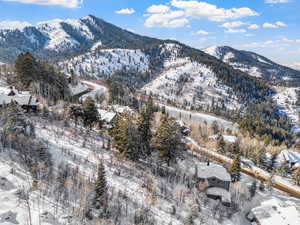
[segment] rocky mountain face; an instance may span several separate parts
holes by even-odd
[[[238,50],[227,46],[223,46],[217,47],[218,46],[213,46],[202,50],[203,51],[232,66],[233,68],[238,69],[251,75],[252,76],[262,79],[269,82],[276,83],[291,83],[295,82],[299,83],[300,79],[300,72],[296,70],[278,64],[262,56],[252,52]]]

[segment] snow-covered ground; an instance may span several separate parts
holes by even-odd
[[[219,127],[223,128],[226,130],[228,128],[232,130],[236,130],[238,128],[232,122],[215,116],[203,113],[196,112],[184,110],[174,107],[161,104],[159,104],[161,108],[162,107],[164,106],[169,115],[176,118],[176,119],[181,120],[190,125],[194,123],[201,122],[205,122],[209,125],[212,125],[214,121],[215,123],[216,121],[219,126]]]
[[[300,223],[300,215],[299,206],[297,206],[294,202],[287,200],[283,200],[274,197],[262,202],[259,206],[251,210],[251,214],[248,216],[250,216],[254,215],[258,221],[260,225],[292,225]]]
[[[247,224],[237,224],[224,217],[220,223],[212,210],[212,206],[218,204],[212,200],[204,201],[200,198],[197,190],[188,188],[185,182],[186,177],[192,176],[191,168],[200,168],[205,164],[203,159],[196,157],[189,153],[185,153],[184,159],[179,161],[176,165],[172,166],[172,170],[180,179],[172,181],[170,177],[162,177],[153,174],[153,172],[148,166],[144,167],[143,164],[138,165],[126,160],[120,160],[113,152],[102,147],[107,144],[107,135],[93,131],[89,132],[89,136],[80,126],[76,131],[71,127],[65,127],[62,121],[54,121],[48,122],[37,118],[35,123],[37,138],[41,139],[45,141],[53,158],[54,168],[58,168],[62,163],[78,169],[79,173],[88,180],[95,180],[95,172],[97,168],[97,164],[101,159],[105,166],[107,179],[109,187],[115,194],[122,193],[126,195],[126,198],[121,198],[119,204],[126,205],[129,207],[122,216],[122,225],[132,225],[134,214],[138,208],[148,208],[150,214],[155,220],[154,224],[165,225],[182,225],[191,213],[191,210],[197,208],[198,203],[202,211],[193,219],[196,224],[203,220],[204,224],[215,225],[249,225]],[[18,188],[27,185],[29,190],[29,178],[24,177],[25,172],[22,172],[22,176],[9,174],[13,166],[15,174],[20,174],[22,170],[12,163],[9,159],[1,156],[0,165],[0,176],[4,177],[16,186],[8,190],[2,190],[0,184],[0,198],[4,204],[0,205],[0,218],[2,214],[10,222],[4,222],[0,219],[0,225],[28,224],[29,216],[31,214],[32,221],[32,225],[60,225],[64,224],[83,225],[73,213],[72,209],[58,204],[54,199],[41,196],[38,190],[31,190],[29,203],[31,212],[29,213],[25,200],[18,200],[15,193]],[[154,185],[154,202],[152,202],[151,193],[143,186],[149,178]],[[47,214],[51,219],[43,219]],[[17,223],[14,222],[16,217]],[[69,222],[64,219],[68,218]]]
[[[300,88],[287,88],[279,87],[275,89],[277,89],[277,93],[273,96],[274,101],[277,102],[279,109],[281,113],[285,114],[290,121],[292,125],[292,131],[295,133],[300,133],[299,120],[299,113],[300,109],[295,104],[297,100],[297,92],[300,91]]]
[[[56,166],[63,162],[78,168],[80,172],[84,173],[86,177],[95,177],[95,170],[99,159],[103,161],[106,167],[106,174],[109,186],[114,188],[116,193],[120,191],[124,193],[140,207],[150,207],[151,213],[155,218],[157,222],[154,224],[166,225],[170,224],[179,225],[183,224],[184,218],[188,215],[190,208],[190,204],[195,204],[193,198],[193,193],[182,184],[169,184],[166,179],[153,176],[149,171],[144,171],[137,168],[129,161],[122,161],[122,167],[118,169],[118,161],[112,152],[104,149],[98,146],[103,146],[103,140],[105,143],[105,136],[98,135],[84,140],[84,135],[74,137],[69,131],[64,128],[59,128],[54,125],[47,124],[46,128],[41,124],[36,127],[36,132],[39,138],[44,139],[48,144]],[[148,205],[149,200],[147,191],[142,186],[146,177],[151,175],[157,192],[156,203],[152,205]],[[174,168],[181,173],[189,173],[191,166],[202,165],[196,158],[189,156]],[[206,208],[202,211],[204,219],[215,225],[219,224],[211,216],[211,212],[209,208]],[[165,186],[168,190],[172,190],[173,196],[164,196],[159,190],[159,186]],[[184,193],[185,201],[179,204],[177,198],[183,195],[179,193]],[[176,215],[171,214],[173,205],[177,205],[178,209]],[[234,225],[229,220],[225,219],[223,224]],[[124,221],[121,225],[128,225],[132,224]],[[135,209],[129,209],[133,212]],[[121,175],[117,175],[120,171]]]
[[[32,180],[30,175],[15,163],[8,158],[6,153],[0,151],[0,203],[0,225],[17,225],[15,224],[25,225],[29,224],[36,225],[59,225],[67,222],[63,219],[64,211],[60,205],[57,206],[59,210],[55,210],[55,202],[43,195],[40,191],[31,189]],[[29,198],[27,202],[22,195],[22,191],[25,197],[28,194]]]
[[[218,225],[247,225],[251,224],[244,220],[235,220],[237,215],[235,215],[230,219],[225,217],[219,221],[215,215],[214,211],[219,211],[212,206],[217,206],[215,202],[206,203],[200,198],[197,190],[188,188],[184,181],[186,177],[194,175],[191,168],[201,168],[201,166],[206,165],[205,159],[200,156],[190,152],[184,152],[184,160],[179,160],[177,164],[172,166],[172,171],[176,172],[176,176],[179,176],[179,182],[170,181],[171,177],[161,177],[153,173],[148,166],[144,167],[126,160],[121,159],[115,154],[114,150],[109,150],[104,147],[107,143],[108,136],[101,132],[91,131],[86,133],[83,128],[79,127],[75,129],[71,126],[65,127],[63,121],[49,121],[39,118],[35,118],[35,123],[37,138],[44,140],[48,147],[53,158],[54,168],[58,168],[62,163],[67,164],[73,168],[78,168],[79,173],[85,178],[89,180],[95,180],[95,172],[97,168],[97,164],[101,159],[105,166],[107,179],[110,190],[114,190],[115,195],[120,192],[127,195],[118,204],[128,205],[127,213],[123,215],[121,225],[132,225],[133,222],[129,215],[133,216],[136,209],[148,207],[150,211],[150,215],[154,217],[156,222],[153,224],[166,225],[182,225],[199,202],[201,210],[198,216],[194,218],[195,224]],[[60,225],[64,224],[77,225],[82,225],[83,223],[79,221],[70,208],[59,205],[50,197],[41,197],[39,191],[31,190],[29,203],[31,211],[29,214],[28,209],[24,200],[19,200],[16,194],[18,188],[26,188],[29,190],[29,181],[32,179],[17,164],[12,162],[6,154],[0,152],[0,200],[0,225],[16,225],[14,218],[20,224],[28,225],[29,215],[32,217],[32,225]],[[153,181],[155,192],[155,201],[153,204],[149,199],[150,193],[144,186],[145,182],[148,178]],[[267,198],[262,195],[259,202],[262,202]],[[3,222],[2,215],[10,222]],[[212,117],[209,121],[215,121],[217,118]],[[11,174],[11,168],[14,168],[14,174]],[[228,122],[220,120],[223,124]],[[2,177],[6,178],[9,182],[1,178]],[[6,185],[1,185],[4,181]],[[200,220],[205,221],[200,224]],[[267,192],[263,195],[269,195]],[[69,222],[65,219],[68,218]],[[192,116],[203,116],[197,115]]]
[[[11,90],[6,81],[0,79],[0,94],[6,94],[7,95]]]
[[[108,96],[108,89],[106,87],[95,82],[82,80],[81,82],[87,86],[91,89],[93,89],[90,92],[86,94],[81,97],[82,100],[87,99],[85,98],[90,97],[96,100],[96,97],[102,96],[102,95],[106,97]]]

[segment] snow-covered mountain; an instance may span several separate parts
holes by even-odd
[[[64,61],[59,63],[62,70],[68,73],[73,71],[77,74],[91,77],[94,79],[105,79],[111,76],[115,76],[125,82],[133,84],[143,92],[148,94],[152,93],[158,98],[165,101],[170,101],[177,104],[187,106],[193,106],[193,108],[203,108],[216,102],[216,106],[229,109],[233,109],[242,104],[251,101],[259,101],[271,93],[269,87],[250,76],[240,71],[236,70],[224,63],[199,50],[191,48],[175,41],[162,41],[142,49],[98,49]]]
[[[52,61],[65,73],[75,72],[76,74],[95,79],[106,79],[114,75],[120,80],[147,92],[151,91],[160,98],[185,105],[192,106],[196,108],[213,104],[217,99],[219,107],[233,108],[238,105],[250,102],[261,101],[272,92],[267,85],[246,73],[242,72],[198,49],[193,48],[172,40],[160,40],[135,34],[93,16],[89,16],[80,19],[56,20],[41,22],[34,26],[25,24],[19,26],[0,28],[0,62],[13,63],[17,55],[23,52],[32,52],[37,59]]]
[[[265,57],[252,52],[239,50],[226,46],[213,46],[202,50],[205,52],[230,65],[235,68],[247,73],[255,77],[261,78],[267,81],[272,81],[276,82],[281,81],[300,81],[300,72],[296,70],[278,64],[270,60]]]
[[[187,105],[195,107],[211,105],[212,101],[218,101],[220,107],[225,103],[226,108],[233,109],[239,104],[235,95],[231,95],[228,93],[232,93],[232,88],[228,85],[220,83],[216,74],[209,66],[204,63],[198,62],[193,60],[189,57],[180,56],[181,46],[174,44],[166,44],[161,46],[161,51],[164,52],[170,51],[170,55],[163,63],[163,69],[156,78],[142,88],[146,93],[154,95],[160,99],[170,101],[182,105]]]
[[[143,73],[149,71],[149,59],[141,50],[137,49],[123,49],[117,48],[115,49],[103,49],[95,51],[91,51],[85,54],[64,61],[60,63],[64,70],[68,72],[72,69],[76,74],[83,75],[87,75],[91,76],[95,78],[99,78],[108,77],[119,71],[133,71]]]
[[[28,23],[22,23],[22,26],[17,26],[13,23],[10,27],[7,23],[5,27],[0,27],[0,61],[6,63],[12,63],[15,59],[17,55],[23,52],[34,52],[35,55],[43,59],[65,59],[72,56],[76,56],[87,52],[91,49],[96,49],[97,47],[106,48],[142,48],[146,45],[158,41],[155,39],[141,36],[132,33],[126,30],[121,29],[98,18],[93,16],[89,16],[79,19],[71,19],[63,20],[57,19],[38,23],[34,26]]]

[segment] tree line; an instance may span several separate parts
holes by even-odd
[[[151,97],[149,97],[148,101],[142,109],[139,115],[137,116],[127,113],[120,115],[110,133],[114,141],[114,147],[118,150],[120,154],[132,160],[136,161],[140,159],[146,159],[153,154],[158,153],[160,159],[170,165],[170,163],[175,162],[180,153],[184,148],[181,131],[179,126],[175,119],[167,116],[168,115],[163,115],[159,125],[155,130],[153,126],[154,112],[155,108]]]

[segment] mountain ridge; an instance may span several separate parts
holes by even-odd
[[[167,96],[167,101],[172,101],[181,98],[181,105],[197,108],[206,107],[220,100],[219,108],[230,107],[232,99],[238,105],[247,103],[264,101],[266,97],[272,93],[272,89],[264,82],[241,71],[235,69],[229,65],[202,51],[173,40],[162,40],[138,35],[118,27],[94,16],[89,16],[80,19],[62,20],[57,20],[39,23],[36,27],[25,27],[21,30],[0,31],[0,62],[8,61],[12,63],[17,55],[24,51],[33,52],[35,57],[57,64],[61,71],[69,74],[73,71],[80,76],[103,80],[114,77],[126,84],[133,86],[137,89],[144,90],[143,87],[151,83],[156,85],[161,77],[165,77],[165,83],[157,86],[159,95]],[[206,99],[205,103],[200,99]]]
[[[250,51],[240,50],[235,49],[229,46],[212,46],[208,48],[202,49],[203,51],[232,66],[233,68],[238,69],[260,79],[274,83],[287,82],[285,83],[295,82],[295,81],[299,82],[300,78],[300,72],[286,66],[278,64],[267,58],[263,56],[256,53]]]
[[[26,26],[21,29],[0,29],[0,61],[4,63],[13,63],[17,55],[23,52],[34,52],[35,56],[44,60],[61,60],[65,58],[73,57],[87,52],[96,43],[101,41],[102,45],[102,48],[120,48],[124,46],[132,48],[141,48],[145,45],[159,41],[158,39],[142,36],[120,28],[99,18],[90,15],[79,19],[56,20],[46,21],[38,23],[36,26]]]

